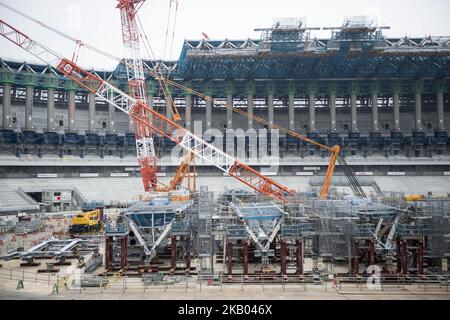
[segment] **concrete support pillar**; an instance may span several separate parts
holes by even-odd
[[[243,245],[243,272],[246,277],[248,274],[248,240],[244,240]]]
[[[351,96],[351,127],[353,132],[358,131],[357,114],[357,97],[356,93],[352,93]]]
[[[73,90],[71,90],[67,93],[69,94],[68,101],[68,130],[69,132],[73,132],[75,128],[75,115],[76,111],[75,98],[75,91]]]
[[[394,125],[394,130],[396,131],[400,131],[400,113],[399,106],[400,102],[399,93],[394,93],[393,96],[393,107]]]
[[[295,98],[294,94],[289,94],[288,99],[288,104],[289,122],[289,129],[291,130],[295,130],[295,111],[294,106],[295,102]]]
[[[149,107],[149,108],[153,110],[154,104],[154,97],[153,92],[152,94],[151,92],[147,94],[147,104]],[[153,116],[150,112],[149,115],[149,119],[151,123],[153,120]]]
[[[108,129],[109,133],[113,133],[116,131],[115,128],[115,113],[116,111],[114,105],[110,104],[109,103],[108,110]]]
[[[95,94],[91,93],[89,93],[88,96],[89,110],[88,115],[89,113],[89,120],[88,131],[91,132],[95,131]]]
[[[206,101],[206,129],[211,129],[212,123],[212,109],[213,101],[208,99]],[[211,97],[210,97],[211,99],[213,98]]]
[[[286,241],[284,240],[281,241],[280,254],[281,274],[284,275],[286,275],[286,256],[287,250]]]
[[[227,129],[232,129],[232,119],[233,113],[232,109],[227,108]],[[227,97],[227,105],[233,107],[234,107],[233,102],[233,96],[232,94],[228,94]]]
[[[401,244],[402,246],[402,251],[401,249],[402,257],[402,268],[403,274],[407,274],[408,273],[407,258],[408,257],[407,250],[407,241],[405,240],[403,240]]]
[[[251,93],[249,93],[247,99],[248,99],[247,101],[248,111],[247,111],[250,116],[253,116],[253,109],[254,103],[253,98],[254,100],[254,95]],[[252,129],[253,127],[253,118],[249,117],[248,120],[248,129]]]
[[[422,101],[421,92],[416,92],[415,95],[415,125],[416,131],[420,131],[423,129],[422,124]]]
[[[309,96],[309,132],[314,132],[316,131],[315,122],[315,95],[311,93]]]
[[[297,274],[302,275],[303,275],[303,252],[302,241],[300,240],[296,240],[296,248],[297,246],[296,253],[296,260],[297,270]]]
[[[54,110],[55,106],[54,93],[54,88],[48,88],[47,107],[47,131],[54,131],[55,129]]]
[[[12,124],[11,105],[11,84],[7,83],[3,83],[3,107],[2,122],[2,126],[5,130],[6,129],[12,128]]]
[[[359,246],[359,242],[360,241],[356,240],[354,242],[354,252],[353,270],[355,275],[358,275],[359,273],[359,259],[360,253]]]
[[[185,114],[186,128],[190,131],[192,131],[192,102],[193,104],[192,96],[190,95],[186,95],[185,98]]]
[[[34,90],[33,86],[27,86],[26,89],[26,93],[25,114],[25,129],[28,130],[32,130],[33,126],[33,116]]]
[[[335,132],[336,130],[336,104],[335,106],[336,100],[336,94],[334,93],[330,93],[329,99],[330,111],[330,128],[331,132]]]
[[[227,254],[227,271],[230,276],[232,275],[232,265],[233,267],[232,258],[232,242],[228,240],[226,248]]]
[[[378,118],[379,120],[378,113],[378,95],[377,93],[373,93],[372,96],[372,131],[374,132],[378,132],[379,130],[379,123]]]
[[[439,131],[443,131],[445,130],[444,121],[444,95],[442,91],[436,94],[437,110],[437,127]]]
[[[173,98],[170,94],[170,96],[167,96],[166,101],[166,114],[165,114],[168,119],[172,120],[173,118],[172,108],[173,104]]]
[[[268,114],[268,120],[269,124],[273,125],[274,121],[274,94],[270,93],[267,98]]]
[[[171,239],[171,271],[175,271],[176,269],[177,252],[176,247],[176,236],[172,236]]]

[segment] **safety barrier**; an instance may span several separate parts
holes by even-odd
[[[226,275],[205,275],[191,276],[179,275],[175,276],[150,274],[143,277],[122,275],[114,278],[114,281],[104,281],[110,279],[100,276],[72,273],[45,274],[18,269],[9,269],[1,268],[0,273],[0,280],[21,281],[26,286],[30,284],[46,285],[54,291],[65,290],[77,293],[95,294],[102,293],[175,292],[200,292],[204,291],[219,292],[233,290],[257,292],[271,292],[275,291],[290,292],[294,291],[315,292],[334,292],[338,294],[351,295],[371,294],[388,295],[392,294],[399,295],[417,294],[426,295],[450,295],[449,287],[450,281],[450,275],[406,276],[383,276],[376,279],[368,277],[350,276],[333,278],[308,275],[301,277],[297,275],[282,276],[278,275],[262,275],[247,277],[243,275],[235,275],[231,278]]]

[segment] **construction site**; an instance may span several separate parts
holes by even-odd
[[[147,5],[145,0],[111,0],[120,20],[124,54],[119,58],[26,13],[0,1],[0,42],[3,47],[19,47],[40,63],[0,59],[0,299],[111,299],[224,299],[240,297],[251,299],[365,299],[376,294],[379,299],[450,299],[448,262],[450,251],[450,41],[448,35],[389,37],[390,26],[381,26],[368,16],[345,17],[339,26],[307,26],[305,17],[277,18],[254,30],[261,37],[253,39],[209,39],[185,40],[178,60],[156,60],[139,17],[140,8]],[[73,56],[63,56],[56,45],[27,35],[34,28],[42,28],[74,43]],[[117,62],[115,70],[86,69],[77,64],[79,55],[95,54]],[[166,34],[174,32],[179,1],[168,0],[169,14]],[[7,11],[30,28],[17,27],[14,20],[3,18]],[[315,37],[318,31],[329,33],[329,37]]]

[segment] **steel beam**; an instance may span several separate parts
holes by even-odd
[[[287,249],[286,242],[285,240],[281,240],[280,255],[281,273],[282,275],[286,275],[286,257]]]
[[[296,258],[297,270],[297,274],[302,275],[303,275],[303,250],[302,241],[298,239],[296,241],[296,248],[297,246],[296,253]]]
[[[243,245],[243,271],[244,275],[248,276],[248,246],[249,248],[248,240],[244,240]]]
[[[359,273],[359,261],[360,253],[359,246],[359,242],[360,241],[356,240],[354,242],[354,253],[353,270],[355,275],[358,275]]]
[[[233,251],[232,250],[232,242],[228,240],[226,249],[227,253],[227,271],[229,275],[232,275],[232,266],[233,268],[232,255]]]

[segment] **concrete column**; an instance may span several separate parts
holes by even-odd
[[[172,109],[173,103],[173,98],[171,95],[169,98],[169,95],[166,99],[166,117],[171,120],[173,119]]]
[[[417,131],[421,131],[423,129],[422,126],[422,111],[421,96],[421,92],[416,92],[415,95],[415,127]]]
[[[294,108],[295,98],[294,94],[289,94],[288,99],[288,103],[289,121],[289,129],[291,130],[295,130],[295,110]]]
[[[437,108],[437,127],[439,131],[443,131],[445,130],[444,123],[444,96],[442,91],[440,92],[438,92],[436,96]]]
[[[352,131],[358,131],[357,116],[357,97],[356,93],[352,93],[351,96],[351,125]]]
[[[149,107],[149,108],[153,110],[154,102],[154,97],[153,93],[148,93],[147,96],[147,104]],[[153,120],[153,116],[150,112],[149,114],[149,121],[152,122]]]
[[[91,132],[95,131],[95,94],[91,93],[88,94],[89,112],[89,120],[88,131]]]
[[[272,94],[268,94],[267,100],[268,110],[268,121],[271,126],[274,122],[274,95]]]
[[[309,96],[309,132],[314,132],[316,131],[315,122],[315,95],[311,93]]]
[[[206,100],[206,129],[211,129],[212,123],[212,108],[213,102],[210,100]]]
[[[253,107],[254,103],[253,98],[254,97],[253,94],[249,93],[248,96],[248,111],[249,115],[253,116]],[[248,118],[248,129],[254,128],[253,127],[253,120],[252,118]]]
[[[110,104],[109,103],[108,110],[108,129],[109,133],[114,133],[115,131],[115,109],[114,105]]]
[[[393,104],[394,126],[394,130],[396,131],[400,131],[400,119],[399,100],[399,93],[394,93],[393,96]]]
[[[7,83],[3,83],[3,108],[2,127],[5,129],[12,128],[11,104],[11,84]]]
[[[336,98],[336,94],[334,93],[330,93],[329,99],[330,111],[330,129],[332,132],[336,131],[336,104],[335,106]]]
[[[74,90],[70,90],[69,92],[68,111],[68,130],[69,132],[73,132],[75,128],[75,114],[76,110],[75,101],[75,92]]]
[[[55,105],[54,94],[54,88],[48,88],[47,107],[47,131],[51,132],[55,130],[54,109]]]
[[[185,98],[185,114],[186,128],[190,131],[192,131],[192,124],[191,126],[192,120],[192,96],[190,95],[186,95]]]
[[[227,129],[232,129],[232,119],[233,113],[232,109],[227,108]],[[234,107],[233,100],[233,96],[232,94],[228,94],[227,97],[227,105]]]
[[[372,128],[373,132],[375,132],[379,131],[378,112],[378,95],[377,93],[373,93],[372,96]]]
[[[26,89],[26,95],[25,114],[25,129],[28,130],[32,130],[33,126],[32,120],[33,116],[33,102],[34,88],[31,86],[27,86]]]

